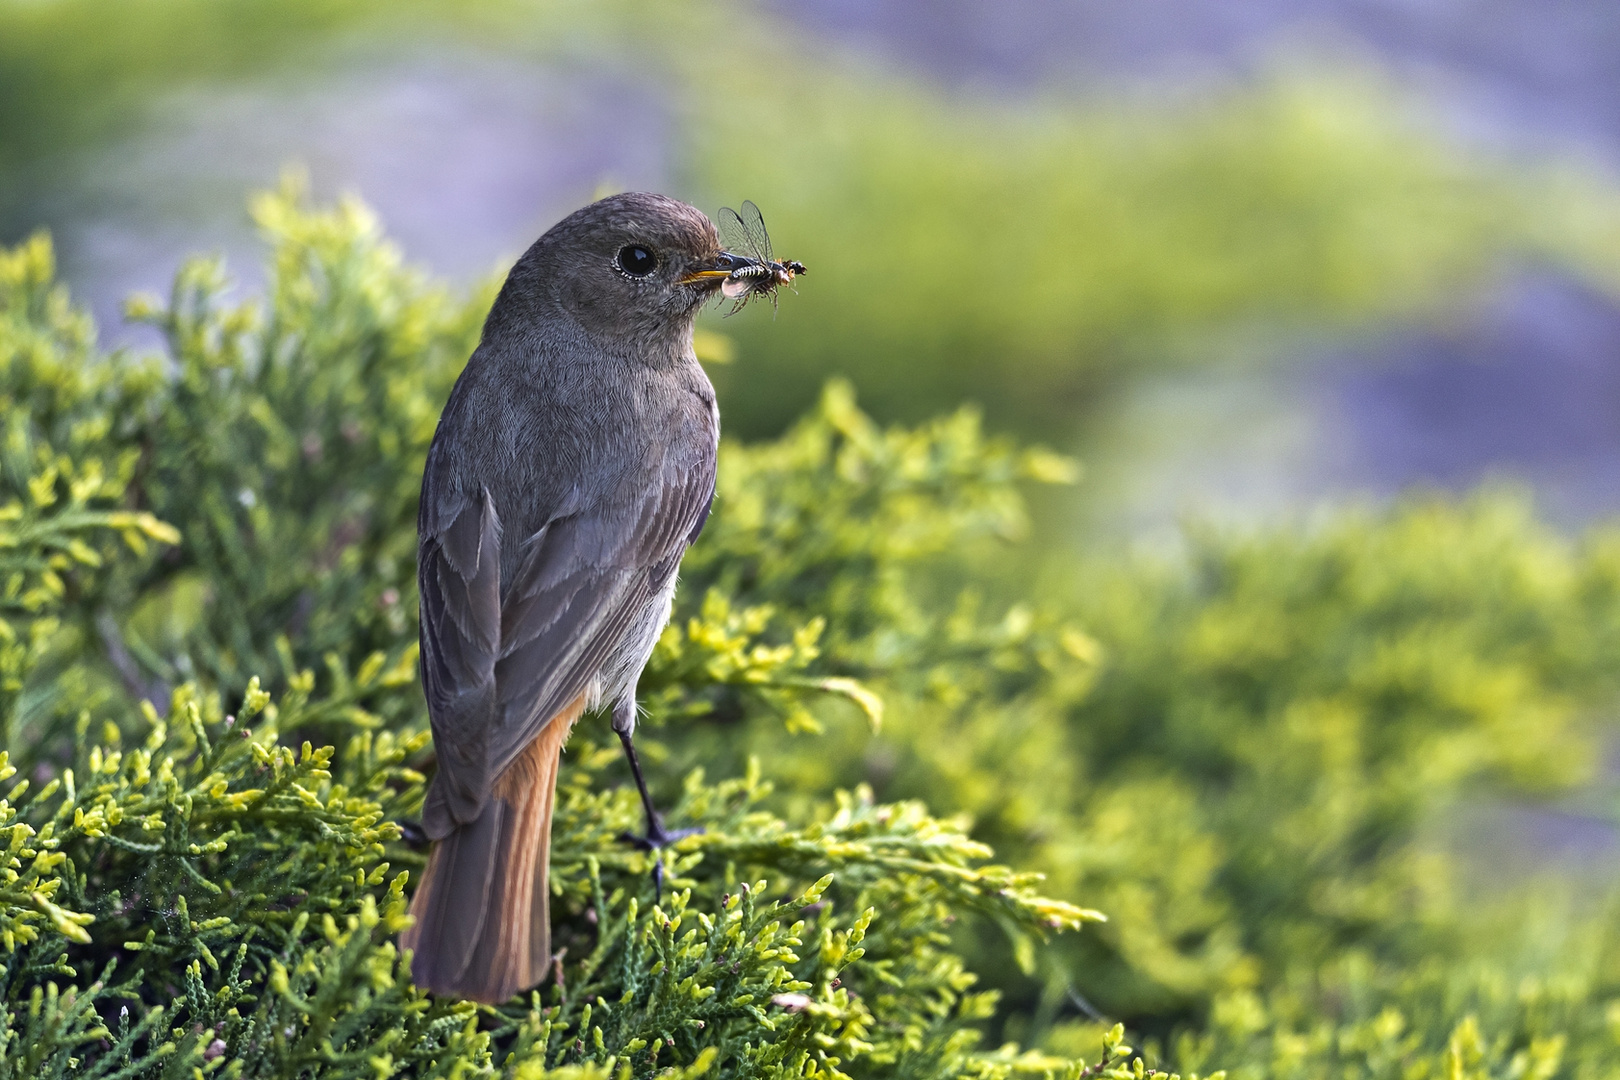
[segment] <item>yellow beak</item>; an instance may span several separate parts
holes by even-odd
[[[728,278],[739,269],[756,264],[756,260],[727,251],[720,251],[712,261],[698,266],[690,270],[679,279],[680,283],[689,283],[694,284],[719,281]]]
[[[710,280],[718,280],[730,276],[732,270],[712,269],[703,269],[690,272],[679,279],[680,283],[692,283]]]

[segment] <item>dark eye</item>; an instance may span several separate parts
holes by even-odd
[[[635,277],[643,277],[649,275],[657,268],[657,258],[651,250],[639,245],[629,245],[621,248],[616,257],[618,265],[625,273]]]

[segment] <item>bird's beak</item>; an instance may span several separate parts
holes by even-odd
[[[683,284],[711,284],[720,282],[740,268],[755,264],[755,260],[728,252],[722,251],[713,258],[693,265],[678,281]]]

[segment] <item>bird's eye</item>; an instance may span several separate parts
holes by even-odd
[[[619,268],[633,277],[644,277],[650,274],[657,268],[657,258],[651,250],[641,245],[627,245],[618,252],[616,259]]]

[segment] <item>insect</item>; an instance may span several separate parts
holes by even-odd
[[[740,212],[727,207],[720,210],[719,227],[726,248],[744,256],[746,260],[725,279],[720,290],[724,296],[735,301],[730,313],[734,314],[756,296],[771,296],[774,309],[778,287],[790,286],[794,278],[808,272],[803,264],[793,260],[776,260],[762,214],[752,200],[743,202]]]

